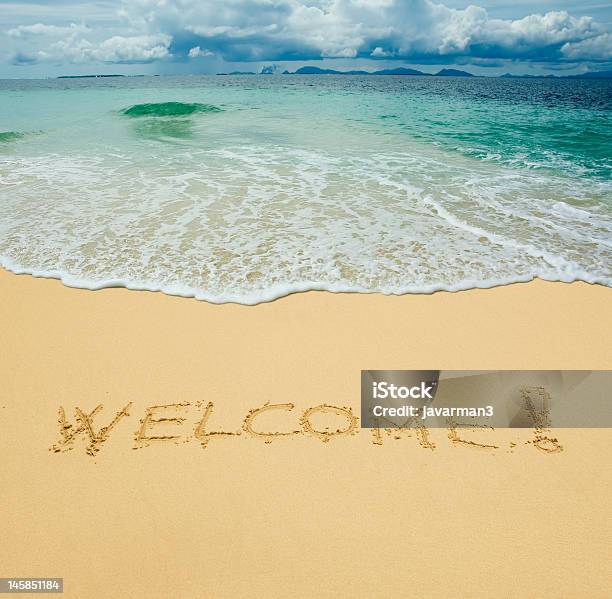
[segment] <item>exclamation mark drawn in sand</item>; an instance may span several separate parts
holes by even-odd
[[[550,410],[549,406],[551,397],[544,387],[522,387],[521,392],[523,403],[523,407],[532,419],[535,426],[535,438],[525,443],[534,445],[538,449],[547,453],[558,453],[562,452],[564,448],[559,442],[557,438],[548,436],[551,424],[550,417]]]
[[[58,412],[58,422],[60,430],[60,440],[49,449],[54,452],[63,452],[73,449],[75,438],[84,432],[89,440],[86,448],[86,452],[93,457],[100,450],[101,446],[108,438],[110,433],[122,418],[129,415],[129,409],[133,403],[129,402],[124,408],[117,412],[113,420],[96,434],[93,427],[93,419],[103,407],[100,403],[88,414],[82,411],[79,407],[75,407],[75,416],[77,427],[67,421],[64,408],[61,405]]]

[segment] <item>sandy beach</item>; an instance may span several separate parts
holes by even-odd
[[[384,436],[377,440],[371,432],[354,428],[348,413],[359,416],[359,371],[366,368],[521,369],[611,369],[612,350],[609,330],[612,291],[597,285],[535,282],[485,290],[395,297],[308,292],[254,307],[212,304],[154,293],[111,289],[96,292],[66,288],[59,282],[0,272],[2,355],[0,363],[1,545],[2,576],[64,577],[65,597],[177,597],[500,596],[605,597],[609,591],[607,560],[612,476],[609,430],[555,430],[564,451],[552,454],[533,447],[530,430],[497,430],[486,434],[497,450],[454,442],[444,429],[430,431],[429,438]],[[97,441],[88,453],[87,430],[75,435],[77,407]],[[324,404],[346,408],[344,412],[308,411]],[[57,426],[60,407],[64,409],[66,428]],[[265,403],[285,405],[280,410],[261,410]]]

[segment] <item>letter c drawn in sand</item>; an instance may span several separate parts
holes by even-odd
[[[281,437],[290,436],[298,434],[302,434],[302,430],[296,430],[288,432],[264,432],[253,430],[253,422],[255,418],[264,412],[272,410],[283,410],[290,411],[294,409],[295,405],[291,403],[281,404],[270,404],[267,402],[261,407],[250,410],[244,420],[242,428],[248,434],[257,437],[264,438],[266,444],[270,444],[274,439]]]

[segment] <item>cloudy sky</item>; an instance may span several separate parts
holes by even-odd
[[[293,70],[307,64],[337,69],[364,68],[368,70],[409,65],[432,73],[443,67],[460,67],[475,73],[495,75],[508,71],[516,73],[569,73],[612,69],[612,2],[603,0],[455,0],[100,0],[0,0],[0,77],[41,77],[65,74],[104,73],[144,74],[207,73],[236,70],[257,71],[272,64],[277,70]]]

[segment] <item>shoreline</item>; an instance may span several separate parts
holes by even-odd
[[[19,276],[27,276],[37,279],[55,280],[68,288],[89,291],[101,291],[109,289],[123,289],[129,291],[142,291],[161,294],[171,297],[190,299],[214,305],[223,305],[228,304],[250,306],[257,306],[261,304],[272,303],[297,294],[310,293],[328,293],[334,295],[366,295],[384,297],[427,296],[443,293],[451,294],[493,289],[536,282],[571,285],[575,283],[612,288],[602,281],[581,279],[547,279],[537,275],[532,275],[522,278],[502,279],[491,282],[474,282],[465,286],[447,287],[439,285],[415,290],[411,288],[404,291],[372,291],[360,288],[351,288],[314,282],[304,282],[292,285],[278,285],[268,288],[256,299],[251,301],[232,295],[228,295],[212,299],[196,289],[181,286],[165,287],[133,283],[111,279],[99,282],[88,281],[54,271],[37,271],[8,266],[12,261],[0,257],[0,271]]]

